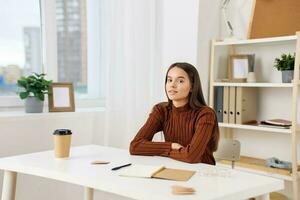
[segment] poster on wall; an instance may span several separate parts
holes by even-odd
[[[259,38],[274,37],[293,35],[295,35],[297,31],[300,31],[300,0],[254,0],[253,2],[248,34],[248,38],[251,39]]]

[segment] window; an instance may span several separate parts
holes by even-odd
[[[57,57],[57,64],[56,77],[59,82],[73,82],[75,90],[75,97],[80,98],[99,99],[104,97],[104,91],[103,87],[104,83],[104,68],[98,65],[100,56],[98,51],[100,44],[98,43],[100,35],[96,33],[100,24],[100,20],[97,16],[99,12],[99,4],[98,0],[55,0],[55,16],[56,24],[55,28],[57,35],[56,34],[57,45],[56,49]]]
[[[16,95],[17,88],[16,82],[19,77],[34,72],[40,73],[45,71],[48,79],[61,82],[72,82],[75,89],[76,104],[86,106],[97,106],[104,105],[104,71],[103,67],[99,66],[99,39],[98,28],[100,20],[97,16],[99,11],[98,0],[29,0],[25,2],[18,0],[4,1],[6,0],[0,0],[1,5],[0,20],[0,24],[2,28],[0,32],[0,107],[22,106],[22,103]]]
[[[0,35],[0,96],[15,96],[17,90],[16,81],[23,75],[27,75],[33,72],[39,73],[42,71],[41,28],[39,0],[27,0],[29,1],[12,0],[8,1],[4,0],[0,0],[1,7],[0,10],[0,24],[1,28]]]
[[[56,0],[56,16],[57,38],[57,43],[58,81],[61,82],[73,82],[76,94],[87,94],[87,34],[86,5],[86,0],[71,0],[67,1],[63,0]]]

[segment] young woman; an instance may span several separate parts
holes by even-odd
[[[155,105],[148,119],[144,125],[139,131],[133,140],[130,145],[130,153],[134,155],[152,155],[167,156],[174,159],[190,163],[198,163],[200,162],[215,165],[215,161],[213,153],[217,148],[219,137],[219,132],[217,120],[214,110],[207,106],[204,99],[200,81],[199,75],[195,67],[187,63],[174,63],[169,68],[165,80],[165,91],[168,98],[168,102],[162,103]],[[165,142],[153,142],[152,139],[156,132],[163,131]]]

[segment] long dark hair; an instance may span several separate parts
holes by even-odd
[[[188,63],[182,62],[178,62],[173,64],[168,68],[165,79],[165,90],[168,100],[168,105],[169,109],[172,105],[172,102],[168,97],[166,89],[166,85],[169,72],[172,68],[177,67],[185,71],[188,75],[191,85],[191,91],[189,94],[189,98],[188,102],[190,107],[193,109],[198,109],[202,107],[207,105],[204,98],[202,89],[201,84],[200,77],[196,68],[192,65]],[[215,132],[212,135],[212,151],[216,151],[218,146],[219,138],[219,130],[218,126],[217,117],[216,119],[215,126],[213,131]]]

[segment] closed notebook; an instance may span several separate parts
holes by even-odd
[[[269,124],[281,126],[290,126],[292,125],[291,121],[283,119],[271,119],[269,120],[265,120],[264,123]]]
[[[155,178],[171,180],[182,181],[186,181],[188,180],[194,175],[195,171],[187,170],[175,169],[167,168],[161,165],[162,166],[143,165],[135,164],[123,169],[122,170],[119,174],[121,176],[133,177],[148,178]]]

